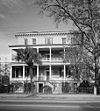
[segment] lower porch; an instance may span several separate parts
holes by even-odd
[[[37,92],[38,93],[46,93],[46,91],[47,93],[46,88],[48,89],[49,86],[49,88],[50,89],[51,89],[50,91],[53,93],[62,93],[63,91],[62,87],[65,82],[66,82],[70,83],[68,82],[73,81],[72,74],[70,70],[69,65],[54,65],[38,66],[38,65],[34,67],[33,70],[33,83],[34,81],[36,86]],[[12,66],[12,72],[10,78],[11,83],[20,81],[24,84],[25,83],[29,83],[30,81],[29,67],[24,65],[22,66]],[[48,87],[45,87],[47,86],[48,86]]]
[[[56,65],[58,66],[54,65],[49,65],[47,66],[35,66],[33,69],[33,81],[41,81],[39,82],[44,81],[65,81],[74,79],[72,77],[72,75],[73,75],[69,67],[69,65]],[[30,76],[29,67],[24,65],[22,66],[12,66],[11,70],[10,79],[12,81],[16,80],[20,80],[25,81],[25,80],[29,81],[30,80]]]

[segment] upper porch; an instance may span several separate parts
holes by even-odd
[[[40,60],[41,60],[43,65],[54,64],[63,64],[64,63],[65,49],[70,47],[74,47],[73,46],[65,45],[67,46],[63,45],[58,45],[54,46],[39,46],[35,47],[37,46],[31,47],[29,48],[35,48],[40,55],[41,56]],[[11,56],[12,62],[16,63],[20,63],[23,61],[18,61],[16,60],[17,52],[17,51],[26,48],[24,47],[19,47],[15,48],[12,48],[11,51]],[[66,64],[70,64],[70,60],[68,59],[66,59]]]

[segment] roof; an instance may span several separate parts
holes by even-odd
[[[64,31],[44,31],[40,32],[36,31],[31,31],[33,32],[18,32],[15,36],[15,37],[24,36],[36,36],[49,35],[66,35],[71,34],[73,33],[69,33]]]

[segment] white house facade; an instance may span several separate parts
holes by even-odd
[[[71,76],[71,72],[69,68],[70,64],[70,61],[64,62],[64,56],[61,56],[65,54],[65,48],[68,47],[72,47],[71,43],[72,39],[72,34],[65,32],[25,32],[23,33],[19,33],[15,35],[16,39],[16,43],[13,45],[11,45],[9,46],[11,51],[11,58],[12,60],[10,72],[10,79],[11,83],[17,81],[19,81],[23,83],[26,81],[30,81],[29,73],[29,69],[27,65],[21,61],[19,62],[15,59],[17,52],[17,50],[24,49],[26,44],[31,48],[35,48],[37,51],[41,56],[41,60],[42,64],[41,65],[37,64],[35,64],[35,68],[33,69],[34,75],[33,80],[36,86],[37,93],[45,93],[45,91],[42,87],[47,86],[51,87],[52,91],[52,93],[63,93],[64,87],[62,86],[66,85],[66,83],[70,85],[74,85],[75,86],[77,84],[73,79]],[[71,91],[70,89],[69,91]]]

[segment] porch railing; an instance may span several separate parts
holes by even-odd
[[[38,81],[49,81],[50,79],[50,77],[42,76],[44,77],[39,76],[41,77],[38,77]]]
[[[51,61],[61,61],[62,63],[63,59],[60,57],[51,57]],[[43,58],[40,60],[45,61],[50,61],[50,58]]]
[[[63,62],[63,58],[59,57],[52,57],[51,60],[51,62]],[[42,63],[43,62],[47,62],[50,61],[50,58],[43,57],[44,58],[41,58]],[[12,62],[16,62],[23,63],[21,62],[25,63],[24,62],[20,60],[20,61],[15,60],[17,59],[12,59]]]

